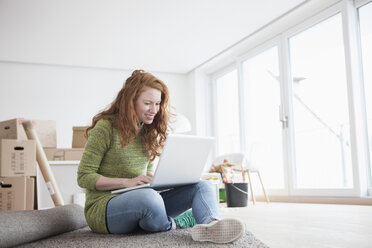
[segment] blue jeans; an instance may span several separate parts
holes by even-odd
[[[210,182],[205,181],[201,181],[195,184],[179,187],[159,193],[151,188],[147,188],[139,189],[123,193],[113,198],[108,202],[106,210],[106,221],[109,232],[117,234],[130,233],[139,227],[146,231],[152,232],[167,231],[172,229],[172,219],[191,208],[195,219],[198,224],[208,223],[214,220],[219,220],[218,206],[214,190]]]

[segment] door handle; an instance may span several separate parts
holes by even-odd
[[[279,119],[282,124],[282,129],[288,128],[288,116],[284,113],[284,109],[282,105],[280,103],[279,108]]]

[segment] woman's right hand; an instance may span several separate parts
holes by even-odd
[[[144,175],[140,175],[140,176],[134,178],[128,179],[126,179],[125,178],[123,187],[126,188],[135,186],[145,184],[147,184],[151,182],[152,178],[148,176]]]
[[[97,179],[95,186],[96,190],[103,190],[101,191],[113,190],[123,188],[131,187],[144,184],[150,183],[152,179],[150,176],[142,175],[139,176],[134,178],[112,178],[101,176]]]

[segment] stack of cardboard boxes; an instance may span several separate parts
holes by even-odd
[[[37,209],[37,199],[36,180],[41,180],[37,177],[36,146],[35,140],[28,140],[22,124],[26,120],[22,119],[13,119],[0,122],[0,211],[9,211]],[[73,148],[56,148],[56,122],[48,120],[32,120],[33,126],[39,138],[40,142],[49,161],[62,160],[80,160],[82,156],[86,140],[84,136],[85,127],[73,127]]]
[[[33,140],[28,140],[22,125],[25,119],[13,119],[1,122],[0,123],[0,197],[0,211],[30,210],[37,208],[36,201],[36,167],[36,142]],[[34,120],[32,123],[39,137],[41,144],[45,147],[56,147],[56,125],[55,121],[40,121]]]
[[[73,133],[72,148],[44,148],[44,151],[49,161],[73,161],[80,160],[82,156],[84,149],[86,141],[84,134],[87,127],[83,126],[85,127],[73,127]]]

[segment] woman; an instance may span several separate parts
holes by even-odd
[[[109,193],[115,189],[129,187],[149,183],[153,173],[152,161],[159,155],[163,144],[166,140],[169,117],[169,94],[167,86],[160,80],[152,75],[141,70],[136,70],[127,80],[110,107],[96,115],[93,119],[92,124],[86,131],[88,138],[83,156],[78,169],[78,185],[86,190],[85,214],[88,224],[93,231],[101,233],[129,233],[139,227],[148,232],[168,231],[173,229],[192,226],[198,223],[192,230],[192,236],[194,240],[222,243],[230,242],[239,238],[245,230],[240,221],[232,219],[220,220],[217,203],[213,189],[208,182],[202,181],[196,184],[180,187],[159,193],[151,188],[143,188],[116,195]],[[192,208],[192,212],[187,210]]]

